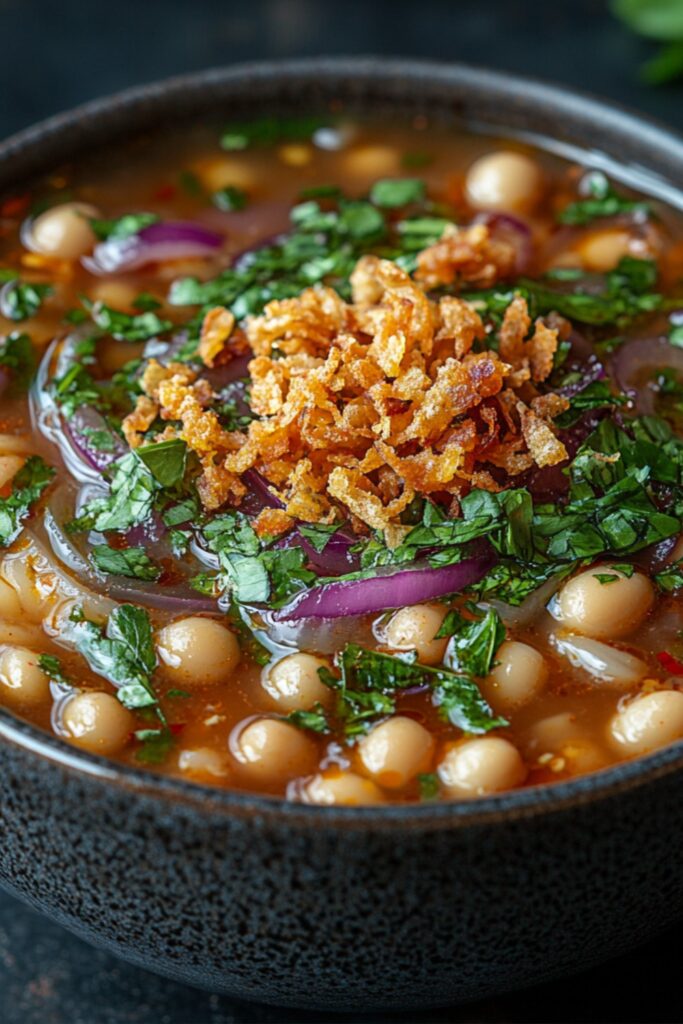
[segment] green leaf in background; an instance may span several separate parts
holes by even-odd
[[[641,78],[649,84],[659,85],[683,76],[683,4],[678,0],[612,0],[611,10],[634,33],[666,44],[655,57],[645,63],[640,70]]]

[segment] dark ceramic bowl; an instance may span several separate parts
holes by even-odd
[[[467,1000],[584,968],[641,942],[683,911],[683,745],[570,782],[465,803],[360,809],[307,807],[242,793],[223,792],[160,777],[80,753],[0,709],[0,882],[80,936],[136,964],[198,986],[274,1003],[335,1009],[393,1007],[402,1009]],[[456,123],[471,122],[554,138],[565,148],[598,149],[630,169],[647,168],[651,189],[665,191],[683,179],[683,142],[669,132],[620,110],[557,89],[507,76],[454,66],[362,59],[311,61],[220,70],[137,89],[45,122],[0,146],[0,187],[17,185],[28,175],[141,130],[203,116],[308,111],[338,100],[351,109],[397,115],[430,110]]]

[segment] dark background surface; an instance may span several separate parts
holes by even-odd
[[[0,0],[0,137],[57,111],[127,86],[186,71],[252,59],[328,54],[371,53],[456,60],[524,73],[598,93],[648,113],[680,129],[683,125],[683,83],[655,89],[639,84],[637,67],[655,48],[633,36],[612,19],[601,0],[305,0],[99,0],[87,5],[80,0]],[[8,897],[0,894],[0,1021],[4,1024],[343,1024],[351,1018],[252,1006],[196,991],[147,974],[90,948]],[[397,1020],[404,1024],[551,1022],[675,1022],[683,1019],[680,979],[683,925],[637,951],[584,975],[466,1007],[428,1012],[419,1018],[366,1016],[366,1024]]]

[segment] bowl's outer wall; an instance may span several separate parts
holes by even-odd
[[[582,780],[581,798],[570,802],[540,796],[545,809],[463,820],[443,807],[430,814],[335,816],[332,810],[284,813],[266,802],[214,805],[170,787],[163,798],[143,784],[99,777],[39,755],[4,731],[0,746],[0,882],[84,937],[136,963],[196,985],[275,1003],[333,1008],[412,1007],[470,999],[583,967],[633,945],[683,912],[681,757],[665,770],[645,773],[632,784],[609,789],[596,780]],[[354,108],[403,115],[419,110],[543,133],[646,166],[669,181],[683,181],[683,144],[654,125],[572,95],[484,72],[399,62],[351,59],[211,72],[89,106],[16,137],[0,148],[0,188],[112,140],[191,117],[310,109],[340,98]]]
[[[10,744],[0,746],[1,809],[0,880],[82,936],[138,964],[187,982],[258,1000],[328,1008],[415,1007],[474,998],[585,966],[636,943],[673,920],[682,906],[680,777],[668,774],[658,784],[528,819],[523,817],[464,828],[342,829],[253,815],[208,815],[201,805],[167,801],[68,770]]]

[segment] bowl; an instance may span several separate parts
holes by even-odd
[[[683,745],[567,782],[467,802],[369,808],[310,807],[245,793],[221,791],[151,774],[80,752],[0,709],[0,884],[81,937],[137,965],[196,986],[270,1003],[337,1010],[422,1007],[473,999],[585,968],[639,943],[677,918],[683,909]],[[481,125],[533,139],[548,137],[558,152],[571,156],[589,149],[617,161],[625,173],[682,206],[675,184],[683,178],[683,140],[646,120],[582,96],[515,77],[459,66],[374,58],[313,60],[218,69],[132,90],[48,120],[0,145],[0,187],[7,188],[82,152],[191,117],[294,112],[340,102],[351,110],[402,116],[427,110],[452,123]]]

